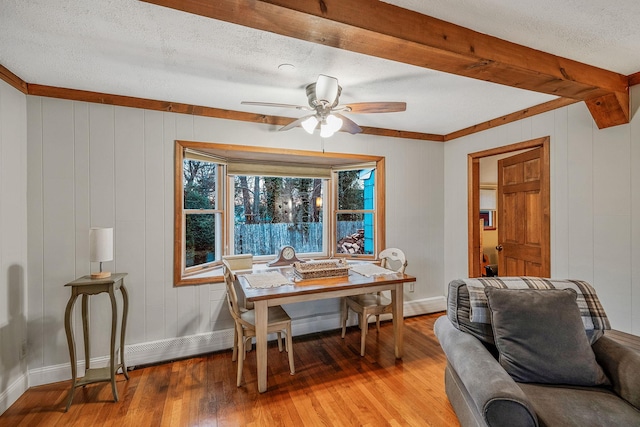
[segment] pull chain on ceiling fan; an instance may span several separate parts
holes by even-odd
[[[309,107],[287,104],[242,101],[243,105],[251,105],[288,108],[315,112],[313,114],[302,117],[279,129],[281,131],[285,131],[301,125],[311,135],[316,128],[320,127],[320,137],[328,138],[338,131],[343,130],[352,134],[362,133],[362,129],[353,121],[340,113],[377,113],[400,112],[406,110],[406,102],[372,102],[354,103],[346,105],[338,105],[342,89],[336,78],[324,75],[319,75],[317,81],[306,86],[306,91]]]

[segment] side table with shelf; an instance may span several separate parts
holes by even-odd
[[[128,273],[113,273],[110,277],[97,279],[93,279],[89,276],[84,276],[64,285],[71,287],[71,296],[67,304],[65,314],[65,329],[69,348],[72,377],[72,382],[65,411],[68,411],[73,399],[75,388],[97,382],[111,382],[114,401],[118,402],[118,395],[116,385],[116,373],[120,368],[128,381],[129,377],[124,359],[124,345],[128,306],[128,295],[124,283],[124,278]],[[90,368],[89,311],[88,304],[89,296],[107,292],[110,298],[112,316],[110,342],[109,365],[102,368]],[[82,318],[85,358],[85,377],[77,378],[77,367],[76,348],[73,329],[71,323],[72,312],[76,299],[82,294]],[[120,330],[119,351],[119,361],[116,360],[116,342],[118,315],[117,304],[115,294],[117,290],[121,291],[123,302],[122,318]]]

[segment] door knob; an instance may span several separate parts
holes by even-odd
[[[497,245],[496,248],[496,250],[501,251],[503,250],[503,246],[501,245]]]

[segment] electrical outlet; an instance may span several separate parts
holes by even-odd
[[[21,344],[19,357],[21,360],[25,358],[27,355],[27,340],[23,340]]]
[[[410,282],[409,287],[409,292],[412,293],[415,291],[415,284],[414,282]]]

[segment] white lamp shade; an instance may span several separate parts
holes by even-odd
[[[336,78],[324,75],[319,75],[316,84],[315,88],[316,96],[317,101],[324,101],[330,105],[334,103],[338,95],[339,89],[338,81]]]
[[[89,236],[90,240],[90,262],[101,262],[113,260],[113,228],[91,228]]]
[[[321,126],[320,136],[323,138],[327,138],[331,137],[334,133],[331,129],[327,124],[322,123]]]
[[[323,138],[328,138],[332,136],[336,132],[341,129],[343,124],[343,120],[338,117],[331,115],[329,115],[326,119],[321,122],[320,128],[321,130],[319,135]]]
[[[340,118],[333,115],[329,115],[326,120],[328,126],[330,127],[331,131],[335,133],[341,129],[343,124],[343,120]]]
[[[307,133],[312,134],[317,126],[318,123],[318,119],[314,116],[309,116],[308,118],[301,123],[302,127],[304,128]]]

